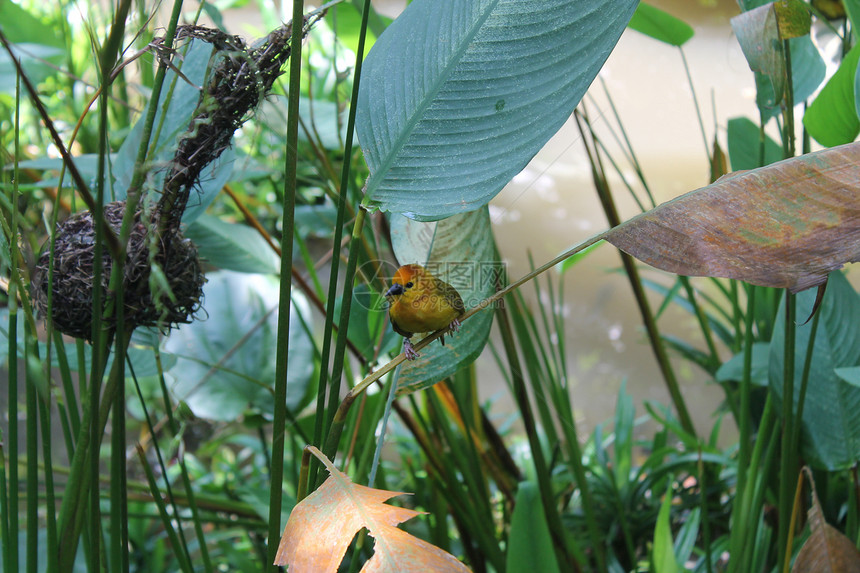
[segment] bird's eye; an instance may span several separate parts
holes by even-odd
[[[405,285],[406,288],[411,288],[415,285],[412,284],[414,283],[410,281],[411,282],[407,282]]]

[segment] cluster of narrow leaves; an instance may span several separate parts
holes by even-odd
[[[412,572],[438,571],[443,572],[469,572],[467,568],[450,554],[398,528],[399,524],[420,514],[416,511],[384,504],[388,499],[402,494],[372,488],[353,483],[346,474],[340,471],[316,448],[310,445],[307,449],[324,464],[330,474],[324,484],[295,506],[287,523],[276,554],[275,565],[287,566],[290,573],[321,573],[336,572],[354,536],[364,528],[374,539],[374,555],[360,570],[364,573],[389,571]]]

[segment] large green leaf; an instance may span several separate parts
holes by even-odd
[[[403,264],[417,263],[425,266],[437,277],[448,282],[459,291],[467,309],[474,307],[494,292],[497,278],[504,268],[496,259],[488,208],[458,215],[435,223],[422,223],[395,214],[391,221],[392,243],[399,262]],[[463,323],[458,334],[446,336],[445,345],[435,341],[422,350],[419,358],[404,364],[399,380],[398,395],[427,388],[472,362],[482,351],[486,343],[492,321],[492,312],[487,310],[478,313]]]
[[[860,123],[855,101],[855,81],[858,64],[860,60],[860,46],[855,45],[842,61],[839,67],[804,114],[803,123],[811,136],[824,146],[834,146],[854,141],[860,131]]]
[[[177,355],[177,364],[167,373],[174,383],[173,390],[178,398],[186,401],[196,415],[203,418],[226,421],[233,421],[249,408],[271,414],[273,407],[273,387],[275,371],[278,289],[277,282],[265,276],[220,271],[208,274],[208,281],[204,288],[204,307],[209,318],[181,326],[165,343],[165,350]],[[313,367],[311,342],[303,330],[297,314],[310,315],[299,294],[294,294],[290,318],[289,341],[290,357],[287,374],[287,403],[289,408],[297,408],[304,397]]]
[[[792,83],[794,91],[793,98],[795,103],[799,104],[811,96],[818,88],[826,77],[826,65],[818,49],[810,36],[806,35],[801,37],[793,38],[789,40],[791,55]]]
[[[559,568],[555,556],[552,537],[545,516],[538,486],[532,482],[520,482],[517,493],[516,502],[511,520],[506,563],[508,573],[528,573],[536,571],[551,573],[558,572]]]
[[[371,174],[366,187],[365,206],[404,214],[418,220],[436,220],[483,206],[517,174],[567,119],[612,50],[637,4],[637,0],[414,0],[377,41],[364,63],[358,100],[357,131]]]
[[[770,349],[770,344],[765,342],[755,342],[752,347],[752,354],[750,380],[754,385],[763,387],[768,385],[769,373]],[[745,360],[744,351],[736,354],[720,366],[715,375],[716,382],[730,382],[734,381],[739,382],[743,379],[744,361]]]
[[[860,407],[860,388],[846,382],[837,374],[836,369],[860,366],[860,297],[841,273],[831,273],[824,299],[818,312],[821,314],[815,340],[802,419],[802,454],[811,466],[821,469],[836,470],[851,467],[860,459],[860,419],[856,415]],[[771,344],[770,371],[770,389],[778,399],[782,401],[784,362],[784,305],[778,315]],[[794,351],[795,393],[795,408],[800,390],[803,368],[812,325],[811,322],[796,327],[796,342]],[[802,321],[810,314],[816,295],[812,290],[797,295],[797,315]]]
[[[694,36],[694,29],[685,22],[658,8],[646,3],[640,3],[629,23],[630,28],[667,44],[680,47]]]
[[[252,273],[275,274],[280,271],[280,259],[258,232],[247,226],[228,223],[212,216],[202,215],[187,228],[185,235],[194,242],[202,259],[209,263],[222,269]]]
[[[0,2],[0,22],[3,26],[3,31],[7,38],[13,45],[13,53],[21,63],[29,79],[36,85],[48,77],[56,74],[60,57],[64,52],[64,45],[61,37],[56,31],[15,3],[15,2]],[[0,92],[14,94],[16,87],[16,69],[7,51],[0,49]]]
[[[747,118],[743,117],[729,119],[727,131],[729,159],[733,171],[746,170],[774,163],[784,158],[783,150],[781,146],[768,136],[762,133],[757,125]]]

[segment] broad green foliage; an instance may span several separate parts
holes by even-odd
[[[186,228],[185,236],[197,246],[200,257],[208,263],[222,269],[249,273],[276,274],[280,267],[280,259],[270,245],[254,230],[249,227],[227,222],[210,215],[202,215]]]
[[[824,300],[819,310],[820,316],[815,340],[804,403],[802,425],[803,429],[802,452],[809,464],[819,469],[835,470],[853,467],[860,459],[860,419],[856,414],[860,407],[860,388],[843,380],[835,370],[860,366],[860,296],[842,274],[838,272],[831,274]],[[778,313],[774,335],[771,341],[769,370],[770,388],[776,398],[782,399],[784,372],[784,309]],[[802,375],[812,328],[812,320],[796,327],[794,355],[794,374],[795,410],[801,389]],[[814,290],[798,294],[797,319],[801,324],[810,316],[815,296]]]
[[[628,25],[632,29],[640,32],[667,44],[680,47],[693,37],[694,31],[690,25],[666,12],[644,2],[639,4]]]
[[[858,62],[860,58],[860,46],[855,46],[844,58],[836,72],[827,83],[804,115],[803,122],[812,137],[824,146],[834,146],[854,141],[860,131],[860,121],[858,117],[855,86],[856,82]]]
[[[553,544],[552,537],[548,528],[537,484],[525,481],[519,484],[514,512],[511,518],[511,522],[506,563],[508,573],[530,573],[536,571],[548,573],[558,573],[560,569],[553,553]]]
[[[436,220],[483,206],[521,169],[565,122],[611,52],[638,1],[629,0],[415,0],[379,38],[364,63],[358,102],[357,132],[371,175],[366,186],[364,205],[426,221]]]
[[[771,138],[762,132],[757,125],[747,118],[741,117],[730,119],[728,123],[728,147],[730,163],[732,171],[753,169],[774,163],[782,159],[784,154],[782,147]]]
[[[176,399],[185,401],[197,416],[214,420],[235,421],[249,409],[271,414],[273,406],[271,385],[274,378],[277,312],[277,284],[269,277],[220,271],[208,274],[208,283],[204,286],[205,307],[208,317],[181,327],[168,338],[163,348],[177,357],[177,364],[167,373],[172,382]],[[298,312],[308,316],[308,309],[300,302],[291,308],[290,347],[291,360],[288,371],[288,406],[293,409],[299,407],[303,400],[313,365],[310,359],[311,348],[308,336],[300,324]]]
[[[12,1],[0,2],[0,18],[5,36],[17,46],[13,51],[16,57],[20,59],[23,66],[30,79],[37,83],[57,73],[56,65],[65,53],[63,43],[52,28],[41,21]],[[16,87],[16,74],[14,65],[8,53],[0,48],[0,93],[14,94]]]

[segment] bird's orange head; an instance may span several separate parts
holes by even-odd
[[[386,293],[386,296],[397,296],[416,286],[421,281],[433,277],[421,265],[415,264],[410,264],[399,267],[392,278],[392,285]]]

